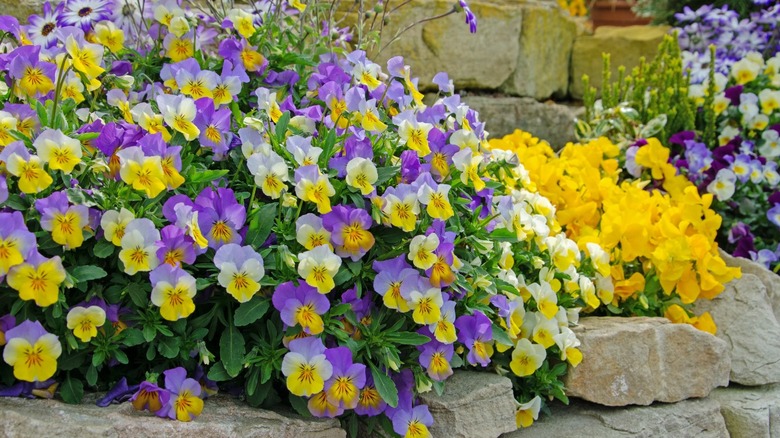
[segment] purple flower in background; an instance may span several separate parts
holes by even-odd
[[[685,140],[684,145],[686,149],[684,154],[688,165],[688,168],[691,174],[697,174],[702,173],[709,168],[713,161],[712,153],[708,147],[703,143],[692,140]]]
[[[217,250],[226,243],[241,243],[243,239],[239,231],[243,228],[246,218],[246,208],[237,202],[233,190],[225,188],[213,189],[207,186],[198,196],[195,200],[199,215],[198,224],[208,241],[208,246]]]
[[[458,341],[465,345],[469,350],[467,357],[468,362],[475,367],[478,364],[485,368],[490,362],[490,358],[493,354],[492,337],[492,321],[480,311],[476,311],[473,315],[467,315],[461,316],[456,320],[455,325],[458,331]]]
[[[44,48],[49,48],[55,45],[57,41],[56,30],[62,26],[62,13],[66,3],[60,3],[54,9],[49,1],[43,4],[43,11],[42,15],[32,15],[28,17],[28,26],[26,26],[27,33],[33,44],[38,45]]]
[[[314,288],[304,283],[296,287],[292,282],[286,282],[276,287],[272,297],[273,306],[280,312],[281,319],[287,327],[294,327],[299,324],[305,333],[318,336],[324,329],[322,317],[330,308],[330,303],[325,295],[321,294]]]
[[[214,161],[222,161],[229,150],[232,137],[230,130],[231,124],[231,110],[226,107],[215,111],[214,101],[211,98],[205,97],[195,101],[197,112],[193,122],[200,130],[200,135],[199,139],[202,146],[214,150]]]
[[[445,344],[440,342],[435,339],[431,339],[428,343],[417,347],[421,352],[419,359],[420,365],[424,367],[429,377],[436,381],[443,381],[454,373],[450,365],[454,352],[453,344]],[[433,337],[426,328],[420,333],[433,338]]]
[[[112,17],[112,7],[113,5],[111,0],[70,0],[65,2],[66,9],[62,13],[62,24],[73,26],[80,26],[85,33],[89,32],[94,24]]]
[[[754,237],[750,230],[749,226],[741,222],[738,222],[729,230],[728,241],[736,246],[733,252],[734,256],[746,258],[750,258],[750,253],[756,251],[754,244]]]
[[[184,264],[193,264],[196,258],[195,243],[191,236],[186,235],[184,230],[174,225],[168,225],[161,230],[161,239],[157,243],[158,247],[157,256],[160,261],[175,267]]]
[[[466,2],[465,0],[458,0],[459,7],[466,13],[466,18],[465,23],[469,25],[469,29],[471,33],[476,33],[477,29],[477,19]]]

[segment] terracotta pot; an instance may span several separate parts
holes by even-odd
[[[631,9],[631,5],[625,0],[597,0],[591,5],[590,14],[594,29],[600,26],[625,26],[649,24],[653,20],[649,17],[638,17]]]

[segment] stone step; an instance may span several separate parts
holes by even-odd
[[[574,329],[582,344],[583,360],[578,367],[570,369],[564,382],[569,396],[576,397],[607,406],[648,405],[656,401],[675,402],[694,397],[706,397],[714,387],[727,385],[731,368],[726,342],[686,324],[673,324],[664,318],[647,318],[589,317],[580,319],[580,325]]]
[[[722,416],[723,416],[731,438],[767,438],[780,437],[780,385],[768,385],[759,387],[751,387],[731,386],[727,388],[718,388],[708,397],[720,403]]]
[[[227,438],[232,437],[295,438],[343,438],[347,436],[335,419],[305,419],[292,413],[286,414],[253,408],[243,402],[224,396],[216,396],[206,400],[202,415],[192,422],[187,423],[158,418],[147,412],[136,412],[129,402],[102,408],[90,403],[70,405],[54,400],[31,400],[19,398],[0,398],[0,437],[51,437],[55,436],[72,437],[145,437],[190,436],[202,438],[213,437]]]

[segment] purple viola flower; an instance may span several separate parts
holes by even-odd
[[[238,203],[232,190],[225,188],[213,189],[207,186],[198,196],[195,200],[195,204],[198,210],[198,223],[208,242],[209,247],[216,249],[227,243],[233,243],[240,244],[243,239],[240,232],[244,225],[246,218],[246,210],[244,206]]]
[[[778,227],[780,227],[780,205],[776,205],[774,206],[768,210],[766,214],[769,221],[776,225]]]
[[[728,240],[732,244],[736,243],[736,246],[732,254],[737,257],[750,258],[750,253],[756,251],[754,244],[754,237],[750,230],[749,226],[741,222],[737,222],[729,231]]]
[[[342,303],[350,305],[358,320],[360,320],[371,315],[373,308],[373,299],[372,301],[373,292],[369,290],[364,290],[362,298],[357,298],[357,287],[353,287],[345,291],[341,296]]]
[[[360,392],[358,403],[354,409],[358,415],[371,417],[379,415],[383,413],[388,405],[386,403],[381,397],[374,383],[373,376],[367,372],[365,385],[363,387]]]
[[[751,252],[750,255],[752,260],[762,265],[768,269],[771,269],[772,264],[776,263],[778,261],[778,257],[773,251],[766,249],[762,249],[757,252]]]
[[[184,230],[174,225],[168,225],[161,230],[161,239],[157,243],[158,248],[157,257],[162,263],[166,263],[174,267],[178,266],[180,267],[184,264],[188,265],[194,263],[197,255],[195,251],[196,246],[194,241],[190,236],[186,235]]]
[[[695,175],[701,173],[709,168],[713,161],[712,151],[703,143],[692,140],[684,140],[685,152],[685,157],[690,173]]]
[[[322,216],[323,227],[331,233],[331,240],[335,248],[335,253],[341,257],[349,257],[354,261],[361,259],[373,246],[375,242],[373,235],[369,230],[374,223],[367,211],[358,208],[354,208],[347,206],[339,205],[332,208],[332,211]]]
[[[475,367],[478,364],[485,368],[490,362],[490,358],[493,354],[492,339],[492,323],[489,318],[479,311],[475,311],[474,315],[468,315],[460,316],[455,322],[455,326],[458,331],[458,341],[467,347],[469,350],[467,357],[468,362]]]
[[[70,0],[64,3],[66,8],[61,14],[62,24],[72,26],[80,26],[85,33],[89,32],[94,24],[104,20],[110,19],[113,13],[112,8],[113,4],[111,0]]]
[[[65,191],[53,192],[49,197],[39,199],[35,201],[35,207],[41,216],[40,222],[43,229],[52,233],[52,237],[55,242],[64,246],[65,250],[80,247],[84,240],[82,230],[89,225],[89,208],[83,205],[70,205],[67,195]]]
[[[732,105],[737,106],[740,102],[740,97],[744,88],[743,85],[738,85],[727,88],[725,91],[725,97],[730,99]]]
[[[345,141],[344,150],[340,153],[329,160],[329,167],[337,170],[340,178],[346,177],[346,166],[353,158],[364,158],[370,160],[374,158],[372,145],[370,139],[361,132],[349,136]]]
[[[401,312],[407,312],[410,310],[409,303],[410,298],[409,293],[416,288],[420,276],[417,270],[412,267],[406,260],[407,256],[403,254],[395,258],[383,261],[374,261],[372,267],[377,274],[373,283],[374,291],[381,296],[386,307],[397,310]]]
[[[409,184],[416,180],[422,170],[417,152],[412,150],[405,150],[400,157],[401,167],[400,171],[402,183]]]
[[[22,91],[27,95],[34,98],[44,96],[54,89],[54,84],[56,69],[55,64],[40,60],[40,46],[21,46],[17,48],[9,55],[10,63],[8,67],[8,73],[10,77],[14,79]]]
[[[424,158],[430,167],[430,173],[434,176],[437,181],[442,181],[449,175],[453,157],[460,149],[458,146],[447,143],[445,134],[435,127],[429,133],[429,145],[432,152]]]
[[[106,394],[106,395],[96,401],[96,405],[100,407],[106,407],[114,403],[121,403],[132,399],[139,389],[141,385],[128,386],[126,377],[122,377]]]
[[[421,353],[419,359],[420,365],[424,367],[429,377],[435,381],[443,381],[453,374],[450,362],[454,354],[454,349],[453,344],[444,344],[435,339],[426,326],[420,330],[420,334],[427,336],[432,339],[428,343],[417,347]]]
[[[66,3],[61,3],[54,8],[48,1],[43,4],[43,15],[32,15],[28,17],[28,25],[26,28],[28,35],[33,44],[38,45],[44,48],[49,48],[55,45],[57,42],[56,30],[62,26],[62,13]]]
[[[176,368],[167,370],[164,373],[165,390],[169,393],[168,403],[162,407],[158,415],[167,417],[181,421],[190,421],[202,413],[203,401],[201,397],[202,387],[195,379],[187,378],[187,374],[185,369],[181,367]]]
[[[465,23],[469,25],[470,33],[476,33],[477,29],[477,18],[471,10],[465,0],[458,0],[459,5],[463,10],[466,16]]]
[[[397,388],[399,399],[397,407],[394,408],[388,405],[385,409],[385,414],[389,419],[393,420],[396,415],[405,411],[410,412],[412,409],[414,401],[415,378],[410,368],[403,368],[400,372],[391,374],[391,377]]]
[[[293,327],[300,324],[306,334],[317,335],[324,331],[324,323],[321,317],[331,308],[327,296],[319,293],[316,289],[303,282],[297,287],[291,282],[286,282],[276,287],[272,297],[273,306],[280,312],[281,319],[286,326]]]
[[[780,204],[780,191],[775,191],[768,197],[767,201],[770,205],[774,206],[778,204]]]
[[[193,122],[200,129],[200,141],[202,146],[212,149],[214,153],[214,160],[220,161],[224,158],[229,150],[232,137],[230,130],[231,124],[231,110],[227,107],[217,110],[215,108],[214,101],[207,97],[196,100],[197,114]]]
[[[431,436],[429,429],[433,424],[433,418],[430,413],[427,405],[418,405],[412,409],[399,411],[392,417],[393,430],[401,436],[408,437],[426,437]]]
[[[359,400],[360,390],[366,385],[366,365],[358,363],[353,363],[351,350],[346,347],[339,347],[329,349],[325,351],[326,358],[331,362],[333,370],[331,377],[325,383],[324,390],[330,403],[344,409],[354,409],[358,404]]]

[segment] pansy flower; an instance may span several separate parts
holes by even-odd
[[[359,363],[353,363],[351,350],[346,347],[339,347],[326,350],[324,355],[332,365],[333,371],[331,376],[325,383],[324,390],[330,403],[343,408],[350,409],[354,409],[358,404],[360,391],[364,386],[366,382],[366,366]]]
[[[56,371],[58,359],[62,352],[62,347],[57,336],[47,332],[39,322],[27,320],[5,332],[6,344],[3,351],[3,360],[13,368],[14,377],[20,380],[28,382],[35,382],[44,381],[52,377]]]
[[[83,230],[88,226],[89,214],[89,209],[83,205],[71,205],[65,191],[53,192],[49,197],[36,200],[35,203],[36,210],[41,214],[41,228],[52,233],[52,240],[57,243],[64,246],[65,249],[72,249],[80,247],[84,241]]]
[[[492,323],[489,318],[479,311],[475,311],[473,315],[465,315],[461,316],[456,320],[455,325],[458,331],[458,341],[467,347],[469,350],[467,357],[468,362],[475,367],[478,363],[483,367],[487,366],[493,353],[493,346]]]
[[[196,244],[192,238],[186,234],[184,230],[174,225],[168,225],[161,230],[161,239],[157,243],[158,248],[157,253],[157,258],[163,263],[173,266],[181,266],[185,264],[189,265],[195,262],[196,256],[195,248]]]
[[[167,406],[171,393],[153,383],[146,381],[142,381],[138,390],[130,399],[133,408],[139,411],[147,410],[159,416],[167,416],[167,412],[164,412],[163,407]]]
[[[91,306],[87,307],[77,306],[70,309],[66,318],[68,329],[73,330],[75,336],[83,342],[88,342],[97,335],[97,329],[103,326],[106,320],[106,313],[104,309],[99,306]]]
[[[316,288],[320,293],[324,294],[330,292],[335,286],[333,278],[338,272],[342,262],[341,258],[333,253],[330,247],[325,245],[321,245],[313,249],[299,254],[299,264],[297,270],[299,275],[311,286]]]
[[[8,69],[9,76],[14,79],[22,95],[32,97],[39,97],[45,95],[54,89],[54,84],[56,67],[53,63],[40,60],[40,46],[22,46],[17,48],[10,54],[11,60]]]
[[[57,302],[59,298],[59,287],[65,281],[66,272],[58,255],[48,259],[36,253],[32,253],[23,263],[14,266],[8,271],[7,282],[10,287],[19,292],[19,298],[26,301],[32,300],[40,307],[47,307]]]
[[[424,405],[419,405],[410,410],[400,410],[396,412],[392,419],[393,426],[393,430],[401,436],[405,438],[432,438],[429,428],[433,425],[433,418],[429,411],[428,406]]]
[[[130,221],[125,228],[125,233],[121,240],[121,250],[119,254],[119,259],[124,263],[124,272],[130,275],[140,272],[147,272],[152,270],[158,266],[159,260],[156,255],[157,247],[156,243],[160,240],[160,235],[158,231],[151,220],[144,218],[138,218]]]
[[[281,368],[283,373],[286,377],[287,388],[296,396],[310,396],[323,391],[325,383],[333,374],[333,367],[325,355],[326,348],[320,339],[316,337],[308,337],[289,341],[289,352],[284,356]]]
[[[6,146],[2,151],[2,158],[0,161],[5,161],[7,172],[18,178],[18,187],[21,192],[29,194],[38,193],[49,187],[53,183],[53,179],[45,169],[43,160],[36,155],[31,155],[24,146],[22,142],[15,142]]]
[[[219,248],[214,257],[214,264],[219,269],[218,280],[221,286],[225,287],[228,293],[241,303],[249,301],[260,289],[259,282],[265,274],[263,260],[261,256],[250,246],[242,246],[235,244],[226,244]]]
[[[331,184],[326,174],[322,174],[317,166],[313,165],[308,165],[296,169],[295,174],[295,183],[296,181],[295,192],[297,197],[302,200],[316,204],[318,213],[322,214],[329,213],[332,209],[330,201],[330,197],[335,195],[335,190]]]
[[[322,218],[316,215],[309,213],[299,217],[296,222],[296,239],[306,250],[311,250],[318,246],[323,245],[331,246],[330,241],[331,235],[329,231],[324,228]]]
[[[175,321],[188,316],[196,309],[192,299],[196,294],[196,281],[194,277],[179,267],[174,267],[167,264],[162,264],[153,270],[150,274],[150,281],[153,286],[151,297],[152,303],[160,308],[160,313],[163,318],[169,321]]]
[[[207,186],[198,196],[195,200],[195,204],[198,211],[198,223],[208,242],[209,247],[218,249],[223,245],[230,243],[240,244],[243,239],[240,233],[246,220],[246,208],[236,200],[233,190],[226,188],[220,188],[214,189]]]
[[[181,367],[164,371],[165,387],[166,391],[170,393],[167,405],[162,408],[166,415],[170,418],[185,422],[191,421],[201,414],[204,405],[201,395],[202,389],[200,384],[195,379],[187,378],[186,370]]]
[[[37,248],[35,235],[28,230],[21,212],[14,211],[9,213],[7,212],[0,213],[0,278],[4,277],[9,271],[13,267],[21,264],[30,257]]]
[[[336,254],[342,257],[350,257],[354,262],[363,257],[373,246],[375,242],[374,236],[369,230],[374,222],[365,210],[342,205],[338,205],[330,212],[322,216],[323,227],[331,234],[331,241],[334,245]]]
[[[401,312],[406,312],[410,310],[408,293],[405,297],[403,291],[414,289],[417,285],[419,277],[419,273],[406,262],[404,254],[395,258],[383,261],[374,261],[372,267],[377,273],[374,279],[373,286],[375,292],[383,297],[383,302],[386,307],[397,310]]]
[[[281,320],[289,327],[300,325],[305,333],[315,335],[322,333],[324,329],[324,323],[322,317],[330,308],[330,303],[326,297],[321,294],[314,288],[304,283],[297,287],[291,282],[286,282],[276,287],[272,297],[273,306],[280,312]]]

